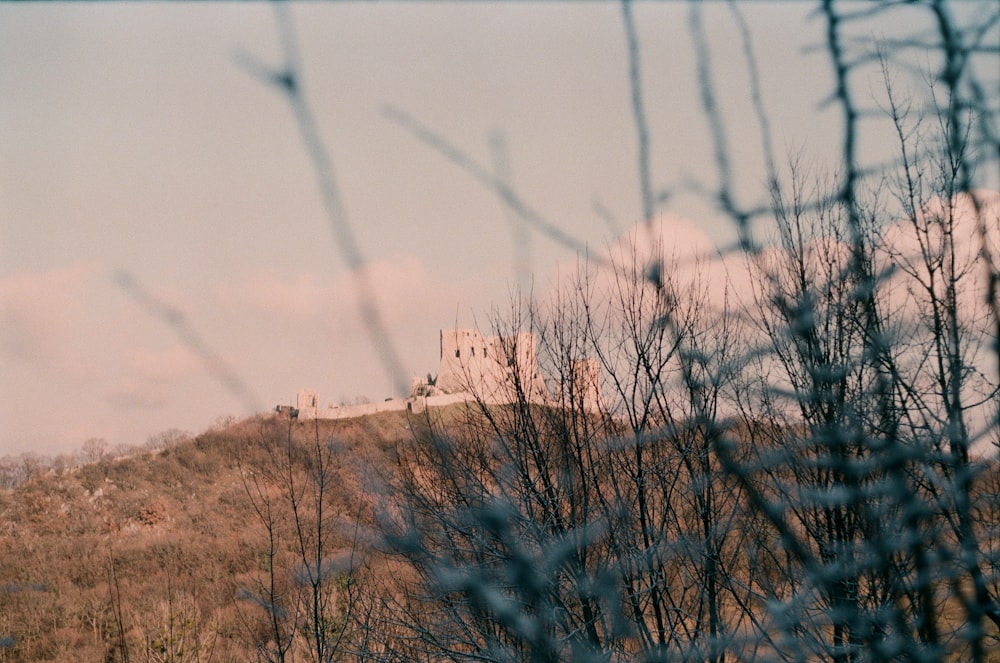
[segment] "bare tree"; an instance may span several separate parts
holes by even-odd
[[[972,191],[1000,162],[995,66],[999,11],[975,19],[944,1],[859,5],[823,0],[815,11],[832,77],[828,103],[838,115],[838,154],[811,191],[801,168],[779,173],[751,34],[737,6],[730,9],[742,40],[766,183],[755,201],[739,197],[728,120],[722,112],[700,5],[689,12],[703,106],[712,144],[716,181],[677,185],[703,195],[732,221],[738,240],[722,253],[742,253],[753,268],[755,301],[710,313],[700,286],[677,282],[661,252],[592,259],[613,278],[600,286],[586,273],[548,309],[534,304],[495,320],[509,363],[524,359],[515,346],[521,332],[536,333],[553,400],[540,403],[519,369],[512,372],[508,405],[480,400],[460,422],[427,419],[398,461],[383,519],[390,553],[398,555],[401,572],[373,622],[390,632],[400,647],[371,656],[484,660],[620,659],[930,661],[948,657],[984,661],[999,629],[994,450],[981,443],[997,433],[997,385],[1000,381],[1000,272],[989,230],[996,223]],[[934,80],[930,96],[911,98],[920,111],[939,119],[934,151],[917,151],[890,74],[885,76],[890,121],[899,138],[900,156],[882,164],[864,160],[861,137],[885,117],[866,85],[873,68],[892,74],[911,71],[913,50],[929,54],[918,75]],[[583,253],[587,244],[535,210],[507,181],[507,164],[489,169],[405,111],[391,107],[385,115],[494,192],[526,226]],[[622,5],[643,217],[651,243],[654,216],[673,187],[658,188],[652,169],[653,128],[646,115],[637,14],[627,0]],[[283,23],[287,65],[279,72],[251,65],[287,95],[315,162],[342,253],[362,265],[301,89],[290,24]],[[872,45],[867,26],[904,9],[930,27]],[[320,534],[305,527],[295,536],[308,579],[321,577]],[[957,225],[962,198],[969,197],[976,227],[975,260],[962,262]],[[362,297],[365,318],[391,369],[397,363],[370,298]],[[986,272],[986,287],[970,318],[960,294],[976,268]],[[890,241],[885,229],[905,218],[919,250],[909,254]],[[587,398],[588,362],[596,362],[605,383],[596,405]],[[322,453],[310,465],[323,492]]]
[[[357,538],[345,540],[344,533],[338,526],[338,514],[332,499],[338,445],[321,437],[317,421],[307,442],[296,438],[294,421],[262,421],[256,439],[250,441],[253,457],[240,466],[244,488],[264,535],[263,571],[251,587],[244,587],[237,598],[256,607],[257,618],[244,619],[261,659],[272,661],[292,660],[297,653],[317,662],[335,661],[344,650],[356,597],[354,579],[362,560]]]
[[[99,462],[104,457],[108,450],[108,445],[105,439],[99,438],[90,438],[85,441],[81,447],[81,453],[83,458],[83,462],[90,464]]]
[[[979,546],[971,509],[980,499],[972,484],[983,466],[969,455],[974,441],[966,420],[996,398],[996,381],[971,368],[986,346],[985,303],[959,306],[959,295],[976,259],[957,260],[954,205],[962,198],[947,184],[958,171],[949,161],[921,158],[919,167],[904,132],[900,127],[903,174],[894,195],[902,204],[903,231],[875,195],[847,201],[820,188],[807,192],[800,172],[790,193],[776,192],[774,208],[779,234],[778,248],[755,255],[757,301],[748,316],[760,331],[759,349],[745,381],[760,388],[745,390],[740,402],[755,458],[739,464],[726,456],[736,442],[718,447],[729,470],[743,482],[755,507],[768,517],[789,557],[783,567],[782,589],[772,584],[763,592],[783,601],[784,641],[831,660],[937,660],[946,655],[983,660],[990,637],[984,622],[995,624],[997,601],[983,568],[992,568],[995,552]],[[911,204],[924,177],[934,196],[917,205]],[[913,254],[903,255],[900,231],[912,239]],[[979,520],[983,532],[993,528]]]
[[[457,421],[426,420],[413,444],[400,455],[387,518],[388,540],[417,573],[417,581],[404,589],[409,635],[426,653],[471,660],[551,660],[573,656],[597,660],[694,656],[722,661],[747,619],[732,607],[745,600],[745,590],[732,581],[742,563],[739,486],[727,479],[712,453],[713,440],[724,428],[718,405],[733,374],[725,368],[738,347],[735,326],[699,304],[700,283],[680,284],[665,276],[658,284],[636,277],[642,263],[631,253],[610,275],[599,276],[585,269],[555,300],[495,318],[494,331],[503,343],[503,364],[511,365],[508,403],[480,400]],[[532,354],[517,351],[526,333],[538,339],[538,367],[517,365]],[[542,370],[550,397],[539,400],[524,378]],[[596,393],[595,369],[606,386]]]

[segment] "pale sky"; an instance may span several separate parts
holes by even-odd
[[[324,404],[364,396],[374,401],[397,395],[358,319],[353,287],[324,212],[313,172],[285,98],[239,65],[241,53],[278,66],[281,56],[274,14],[267,4],[41,4],[0,5],[0,454],[70,452],[91,436],[134,445],[169,427],[199,432],[218,418],[291,403],[298,388],[316,388]],[[291,6],[302,56],[304,90],[335,166],[339,186],[391,336],[410,375],[437,371],[439,328],[484,324],[493,305],[502,307],[517,279],[509,216],[495,195],[384,115],[387,104],[403,110],[488,166],[491,136],[504,135],[512,181],[521,196],[560,229],[599,251],[642,220],[625,36],[619,3],[415,3],[314,3]],[[676,189],[692,180],[714,187],[710,134],[700,105],[687,2],[636,6],[656,186]],[[752,31],[776,152],[796,151],[821,164],[838,144],[837,115],[819,106],[831,90],[830,66],[823,53],[805,50],[822,37],[822,23],[809,17],[810,4],[740,4]],[[704,16],[742,203],[764,202],[760,135],[752,116],[741,40],[726,3],[711,3]],[[678,195],[660,212],[688,220],[699,241],[726,242],[733,229],[694,195]],[[573,251],[534,231],[529,242],[535,290],[543,292],[560,265],[576,260]],[[180,328],[155,315],[115,280],[125,271],[151,296],[184,315]],[[192,346],[191,332],[245,384],[256,406],[222,383]],[[873,138],[862,145],[870,160],[886,155],[885,143]],[[870,25],[871,36],[906,24],[905,12],[890,25]],[[615,217],[611,224],[595,211],[595,200]]]

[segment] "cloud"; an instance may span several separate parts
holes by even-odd
[[[222,306],[235,315],[248,314],[294,323],[317,323],[334,332],[358,332],[361,328],[357,305],[358,285],[355,273],[343,272],[335,279],[325,279],[314,273],[302,273],[286,276],[268,270],[246,274],[242,278],[221,283],[216,290]],[[417,257],[408,256],[396,259],[372,261],[364,265],[364,274],[375,297],[379,313],[387,326],[399,325],[437,311],[443,302],[452,310],[456,302],[468,298],[462,287],[435,277]]]
[[[306,387],[319,389],[324,399],[352,398],[361,394],[374,398],[396,394],[399,381],[409,382],[410,376],[436,370],[438,362],[438,329],[454,326],[457,306],[485,305],[477,290],[476,276],[456,284],[432,271],[416,257],[408,256],[368,262],[365,273],[383,324],[399,358],[401,375],[389,375],[384,360],[384,347],[375,347],[359,314],[357,284],[351,272],[343,271],[334,278],[310,272],[282,274],[274,270],[259,270],[228,278],[210,289],[219,307],[214,322],[240,332],[231,336],[233,342],[220,349],[234,366],[245,371],[245,378],[273,398]]]
[[[900,220],[885,230],[886,253],[882,256],[886,263],[893,263],[897,268],[889,284],[896,305],[909,314],[914,315],[921,309],[917,302],[926,300],[927,295],[923,288],[932,282],[927,256],[938,273],[945,269],[945,265],[937,264],[943,255],[945,238],[944,229],[949,228],[954,240],[954,271],[956,275],[958,307],[963,313],[984,315],[988,289],[988,267],[980,257],[984,239],[981,230],[985,230],[986,245],[995,263],[1000,260],[1000,192],[976,191],[971,194],[961,193],[949,200],[934,197],[918,213],[915,220]],[[938,295],[942,295],[944,283],[941,272],[935,276]]]
[[[0,277],[0,355],[4,360],[35,366],[47,366],[56,365],[67,356],[67,346],[72,344],[74,332],[86,317],[94,283],[95,267],[87,264],[77,264],[44,272],[19,272]]]
[[[615,292],[617,276],[626,275],[639,279],[650,279],[653,275],[648,271],[654,265],[661,270],[660,279],[669,283],[680,293],[691,292],[704,304],[717,311],[736,298],[750,298],[752,294],[746,261],[742,255],[721,256],[712,240],[694,221],[673,214],[663,213],[646,223],[637,224],[629,228],[604,249],[595,253],[596,259],[589,262],[597,275],[590,281],[596,292],[607,294]],[[558,270],[559,274],[576,274],[576,267],[563,263]]]
[[[450,310],[458,300],[468,299],[468,293],[463,293],[461,286],[437,278],[429,272],[423,262],[413,256],[391,261],[382,260],[369,263],[366,267],[366,274],[386,325],[397,325],[426,315],[428,311],[435,311],[443,301]],[[335,286],[335,296],[342,301],[355,302],[355,281],[353,276],[339,279]]]
[[[305,273],[283,278],[272,270],[250,273],[237,281],[228,281],[218,285],[217,292],[224,305],[231,309],[244,309],[251,312],[306,320],[314,318],[319,315],[325,302],[329,301],[331,294],[330,286],[321,283],[317,275]]]
[[[152,350],[142,347],[133,347],[125,353],[126,366],[123,374],[109,396],[109,402],[116,407],[135,409],[156,409],[165,406],[176,396],[181,385],[204,370],[199,359],[191,349],[182,345],[174,345],[162,350]]]

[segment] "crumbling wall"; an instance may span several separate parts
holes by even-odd
[[[319,402],[317,392],[313,390],[302,389],[297,393],[296,404],[299,419],[313,419],[317,418],[319,410]]]
[[[441,331],[440,340],[441,356],[436,386],[441,392],[454,394],[466,392],[487,403],[511,403],[522,395],[532,401],[545,401],[549,397],[538,369],[536,344],[534,334],[524,333],[508,336],[486,336],[475,329],[451,329]]]
[[[319,412],[318,418],[323,419],[348,419],[383,412],[400,411],[408,409],[408,399],[390,399],[380,402],[359,404],[355,405],[331,406]]]
[[[418,413],[429,407],[440,406],[474,399],[487,404],[508,404],[524,399],[533,403],[549,403],[553,400],[539,371],[536,340],[532,333],[523,333],[507,336],[487,336],[474,329],[452,329],[440,331],[440,366],[434,385],[421,378],[414,378],[410,398],[389,399],[376,403],[320,408],[316,390],[302,389],[297,393],[296,406],[299,419],[337,419],[358,417],[379,412],[410,410]],[[588,410],[597,410],[599,402],[600,363],[594,360],[579,360],[573,364],[572,392],[560,394],[564,399],[571,398]]]

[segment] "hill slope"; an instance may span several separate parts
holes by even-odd
[[[266,570],[267,530],[254,510],[252,497],[256,479],[292,448],[299,454],[317,439],[331,452],[329,500],[341,513],[332,515],[348,521],[362,503],[364,478],[378,472],[392,448],[410,437],[408,418],[402,413],[386,413],[349,421],[298,422],[252,419],[209,433],[160,452],[96,463],[75,470],[41,476],[13,490],[0,493],[0,649],[0,660],[62,661],[137,660],[247,660],[253,657],[254,633],[261,612],[245,588],[259,581]],[[272,484],[267,493],[278,507],[282,497]],[[287,536],[281,548],[287,553],[292,543]]]

